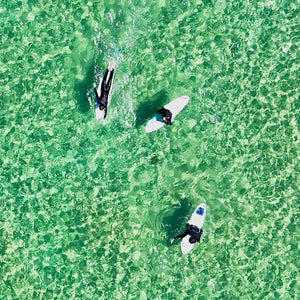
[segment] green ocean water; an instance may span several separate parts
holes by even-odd
[[[17,1],[7,0],[0,4],[0,299],[299,299],[299,106],[299,1],[182,1],[170,0],[150,1]],[[93,81],[102,75],[111,59],[117,63],[111,102],[105,126],[96,122],[87,100],[87,93],[92,93]],[[208,208],[202,239],[187,256],[180,253],[180,241],[171,242],[174,236],[184,231],[186,223],[196,206],[204,201]],[[172,126],[150,134],[145,133],[144,126],[157,108],[182,95],[190,96],[190,103],[174,120]]]

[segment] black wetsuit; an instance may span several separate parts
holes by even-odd
[[[166,109],[164,108],[165,107],[161,108],[158,112],[164,116],[162,117],[166,117],[167,118],[167,122],[164,122],[168,125],[172,125],[171,121],[172,117],[172,114],[170,110]]]
[[[114,69],[111,71],[110,76],[107,83],[106,82],[109,70],[107,69],[104,75],[101,86],[101,91],[100,98],[97,92],[97,90],[95,87],[94,89],[96,96],[97,101],[99,105],[99,110],[101,107],[102,106],[104,108],[105,112],[104,118],[105,118],[107,113],[108,97],[112,82],[114,71]]]
[[[185,236],[190,235],[191,235],[190,239],[189,240],[190,243],[200,242],[200,238],[201,238],[203,232],[202,227],[200,230],[197,226],[191,225],[187,223],[186,225],[187,227],[186,231],[183,234],[175,236],[174,239],[179,238],[183,239]]]

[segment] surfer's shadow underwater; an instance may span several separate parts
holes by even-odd
[[[91,81],[92,83],[94,79],[94,66],[95,65],[91,64],[85,77],[82,81],[77,81],[75,84],[75,90],[76,92],[75,97],[77,101],[79,110],[80,110],[83,114],[88,112],[90,108],[89,100],[88,102],[87,99],[87,90],[90,85]]]
[[[95,96],[94,93],[93,85],[90,84],[94,82],[98,83],[103,75],[105,73],[100,71],[98,66],[95,67],[94,64],[91,64],[86,75],[82,81],[78,82],[76,82],[75,86],[76,94],[75,98],[77,99],[79,110],[83,113],[85,113],[89,111],[94,105],[94,100],[93,100]]]
[[[161,224],[164,229],[166,232],[166,243],[170,246],[175,236],[181,232],[183,228],[185,228],[188,218],[189,213],[191,206],[190,202],[189,200],[185,198],[186,199],[181,199],[180,204],[175,207],[172,210],[172,212],[168,211],[162,219],[162,220]]]
[[[146,103],[144,102],[139,105],[136,111],[136,128],[137,128],[144,124],[149,119],[166,103],[167,103],[168,97],[167,93],[165,89],[162,89],[162,90],[158,92],[149,99]]]

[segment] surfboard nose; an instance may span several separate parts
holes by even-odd
[[[200,206],[197,210],[196,213],[197,214],[201,216],[205,215],[204,214],[204,208]]]
[[[196,209],[196,214],[201,215],[199,216],[203,216],[205,213],[206,207],[205,203],[203,203],[199,205],[197,211]]]

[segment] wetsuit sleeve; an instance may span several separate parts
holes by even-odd
[[[188,236],[188,231],[186,230],[183,234],[175,236],[174,239],[180,238],[183,239],[187,234]]]
[[[188,236],[188,232],[189,224],[187,224],[187,228],[183,234],[175,236],[174,238],[177,239],[175,238],[180,238],[183,239],[187,234]]]
[[[188,231],[188,229],[186,229],[186,230],[181,236],[181,238],[183,238],[189,234]]]

